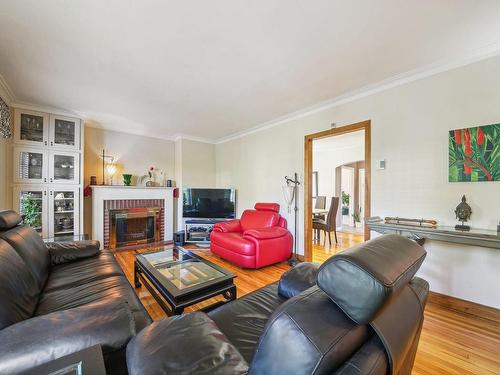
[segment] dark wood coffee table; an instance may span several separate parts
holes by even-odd
[[[161,246],[153,251],[136,255],[134,277],[135,288],[140,287],[142,283],[168,315],[175,315],[182,314],[185,308],[216,296],[220,295],[224,296],[224,301],[218,301],[206,307],[201,311],[208,311],[220,305],[235,299],[237,294],[234,279],[236,275],[181,247],[175,247],[171,244]]]

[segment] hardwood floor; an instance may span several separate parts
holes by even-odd
[[[425,319],[414,368],[413,375],[434,375],[453,374],[467,375],[500,374],[500,311],[482,306],[444,296],[432,294],[425,310]],[[245,270],[231,264],[213,255],[210,250],[200,249],[191,249],[200,255],[217,264],[233,272],[238,276],[235,281],[239,297],[263,286],[278,280],[282,273],[289,269],[287,263],[282,263],[257,270]],[[339,245],[313,246],[313,257],[315,262],[322,262],[334,254],[362,241],[353,234],[339,234]],[[144,286],[136,290],[142,302],[154,320],[162,319],[166,315]],[[115,252],[115,255],[132,285],[133,283],[134,256],[137,250]],[[185,311],[189,312],[200,308],[206,304],[199,304]]]
[[[332,241],[331,246],[328,242],[328,238],[325,243],[325,240],[323,232],[320,236],[320,241],[313,241],[312,250],[312,262],[322,263],[332,256],[342,251],[360,243],[365,242],[362,234],[339,232],[337,234],[338,243],[335,243],[334,238],[333,231],[331,235]]]

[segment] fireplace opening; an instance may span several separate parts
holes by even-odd
[[[160,208],[130,208],[128,209],[120,209],[110,210],[110,248],[116,248],[160,241]]]

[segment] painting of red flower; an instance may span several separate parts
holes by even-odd
[[[449,182],[455,182],[500,181],[500,124],[493,124],[477,127],[453,130],[449,131]]]

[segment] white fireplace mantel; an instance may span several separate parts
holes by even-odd
[[[133,186],[110,186],[96,185],[92,187],[92,238],[100,241],[102,247],[104,243],[104,202],[108,200],[119,200],[156,199],[160,199],[164,200],[164,236],[163,240],[167,241],[173,239],[174,222],[173,187],[155,187]]]

